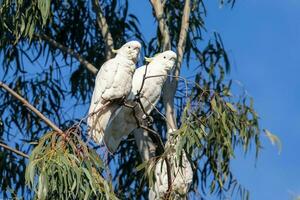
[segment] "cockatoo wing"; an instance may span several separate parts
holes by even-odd
[[[145,109],[141,109],[139,105],[135,107],[134,111],[130,108],[123,106],[119,113],[115,118],[110,120],[109,125],[105,131],[106,133],[104,141],[108,144],[110,144],[106,146],[114,146],[114,148],[111,148],[111,152],[115,151],[119,145],[123,137],[128,136],[132,131],[138,127],[138,121],[143,118],[145,114],[150,114],[156,104],[159,100],[161,93],[162,88],[165,81],[167,77],[168,72],[171,70],[175,63],[176,55],[173,51],[166,51],[162,53],[155,56],[147,66],[145,65],[141,67],[136,70],[133,76],[132,83],[132,88],[128,100],[132,102],[139,91],[141,91],[140,98],[142,106]],[[145,80],[144,77],[149,77]]]
[[[105,93],[107,89],[111,88],[116,73],[118,68],[118,63],[114,60],[116,59],[111,59],[104,63],[97,74],[95,82],[95,87],[93,93],[91,102],[88,115],[89,114],[90,115],[87,120],[87,124],[88,124],[90,130],[89,133],[96,141],[97,142],[101,142],[101,133],[99,136],[98,133],[101,129],[101,125],[96,122],[99,120],[101,113],[105,112],[104,110],[100,112],[98,112],[103,106],[106,102],[102,97],[103,93]],[[107,110],[107,108],[104,109]]]
[[[160,78],[158,77],[149,78],[145,79],[143,87],[142,88],[143,77],[144,79],[144,74],[147,73],[147,76],[151,75],[153,72],[153,69],[151,69],[151,63],[147,68],[147,72],[146,71],[146,67],[145,65],[137,69],[135,73],[133,78],[132,91],[131,95],[136,95],[138,90],[139,92],[142,86],[141,96],[142,95],[140,100],[147,114],[150,114],[154,107],[158,102],[160,98],[162,87],[163,86],[158,84],[157,85],[156,80]],[[157,73],[153,73],[155,74],[160,74],[158,71]]]
[[[132,131],[138,127],[138,125],[135,117],[134,117],[132,108],[130,108],[123,106],[119,111],[117,115],[112,119],[110,120],[109,125],[105,131],[106,133],[104,137],[104,140],[106,144],[110,147],[110,152],[115,152],[119,145],[122,140],[122,138],[128,136]],[[135,71],[132,82],[132,90],[128,98],[129,101],[134,99],[136,94],[140,90],[145,72],[145,66],[142,66]],[[142,114],[140,109],[135,109],[136,111],[136,116],[141,118],[143,113]],[[149,101],[144,101],[144,105],[153,105],[148,102]],[[146,111],[150,113],[152,111],[148,109]],[[144,84],[143,88],[148,86]],[[146,106],[147,108],[151,106]]]
[[[134,67],[127,67],[127,72],[124,64],[132,65],[132,63],[127,63],[120,59],[114,58],[104,63],[97,75],[96,79],[95,88],[93,93],[91,105],[90,106],[89,115],[96,111],[97,113],[89,117],[87,121],[90,128],[89,133],[97,143],[101,143],[103,139],[104,131],[109,124],[110,119],[114,118],[119,111],[121,107],[118,103],[112,102],[104,108],[103,106],[109,101],[122,98],[126,95],[126,91],[130,92],[131,86],[132,75],[131,74]],[[97,112],[100,108],[101,112]]]
[[[105,143],[110,152],[113,153],[116,151],[123,137],[127,135],[134,130],[137,126],[136,121],[135,123],[135,118],[133,117],[131,108],[129,108],[122,106],[118,111],[116,115],[110,121],[105,131],[104,140]]]

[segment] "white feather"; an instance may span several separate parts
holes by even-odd
[[[144,76],[146,72],[146,77],[155,76],[155,77],[145,79],[144,84],[141,91],[141,102],[147,114],[151,114],[150,113],[159,100],[161,93],[163,85],[167,78],[168,73],[173,67],[175,63],[176,58],[176,54],[172,51],[166,51],[156,55],[151,62],[147,65],[147,73],[145,65],[137,69],[134,74],[132,84],[132,89],[130,94],[128,98],[129,102],[134,100],[135,96],[141,88]],[[105,131],[104,140],[107,145],[110,149],[110,152],[115,152],[119,145],[122,139],[127,136],[135,129],[139,126],[137,126],[136,118],[134,117],[132,109],[127,107],[123,106],[118,113],[109,123],[109,125]],[[144,114],[140,108],[136,106],[135,114],[138,119],[142,118]]]
[[[175,196],[172,197],[175,199],[186,199],[186,195],[192,182],[193,178],[193,173],[191,165],[186,156],[185,152],[183,152],[182,157],[182,164],[180,167],[180,162],[179,157],[178,159],[175,152],[170,155],[169,156],[169,160],[171,167],[171,169],[172,191],[176,191]],[[166,162],[165,162],[161,160],[156,164],[155,171],[155,178],[156,180],[153,187],[151,189],[150,187],[149,196],[149,200],[151,200],[162,199],[166,193],[168,188],[168,178],[167,171]]]
[[[96,142],[100,144],[102,142],[104,131],[108,125],[109,120],[113,118],[120,108],[120,105],[116,102],[114,100],[125,98],[129,95],[132,85],[132,77],[136,68],[135,64],[141,47],[140,43],[136,41],[132,41],[125,44],[118,50],[115,57],[105,62],[100,69],[97,75],[95,83],[95,87],[93,93],[89,111],[89,115],[103,108],[104,104],[111,100],[111,103],[99,112],[93,115],[88,118],[87,123],[89,127],[89,134]]]

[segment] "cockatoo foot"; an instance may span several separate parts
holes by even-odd
[[[152,125],[154,121],[153,117],[147,114],[148,115],[144,114],[142,117],[142,118],[145,122],[147,126],[151,126]]]
[[[122,106],[125,102],[127,98],[128,97],[124,96],[120,98],[120,103]]]
[[[146,119],[147,126],[152,126],[152,125],[154,121],[153,117],[149,115],[148,115]]]
[[[141,97],[141,95],[138,90],[136,95],[135,93],[134,101],[138,101]]]

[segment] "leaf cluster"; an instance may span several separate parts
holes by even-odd
[[[106,168],[101,160],[95,150],[89,149],[85,142],[83,142],[78,134],[76,134],[76,129],[68,130],[67,135],[62,136],[54,132],[46,133],[40,140],[38,144],[31,153],[29,162],[27,166],[25,176],[27,184],[34,190],[37,199],[95,199],[117,199],[113,192],[111,184],[105,180],[101,173]]]

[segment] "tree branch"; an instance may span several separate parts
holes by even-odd
[[[1,87],[11,94],[13,96],[19,100],[19,101],[23,103],[23,105],[33,112],[39,117],[48,125],[55,131],[61,134],[64,134],[62,130],[57,127],[53,122],[46,117],[39,111],[26,100],[10,88],[7,85],[0,81],[0,87]]]
[[[59,49],[65,53],[66,53],[77,59],[80,63],[81,64],[87,68],[90,71],[94,74],[97,74],[98,70],[95,66],[86,60],[78,53],[74,51],[74,50],[64,46],[48,36],[44,34],[40,34],[39,37],[48,43],[52,46]]]
[[[143,162],[151,160],[149,159],[156,156],[156,147],[154,143],[150,137],[149,136],[148,131],[142,128],[138,128],[133,131],[133,132],[136,143],[137,146],[141,157],[143,161]]]
[[[0,146],[3,147],[3,148],[13,152],[28,159],[29,159],[29,156],[26,154],[22,152],[7,145],[2,143],[0,143]]]
[[[171,81],[170,77],[167,81],[167,84],[165,84],[163,92],[163,100],[166,111],[166,117],[168,122],[167,124],[168,130],[175,130],[177,129],[177,125],[174,110],[174,99],[176,92],[178,83],[178,79],[180,72],[184,55],[186,44],[186,40],[189,27],[189,19],[191,8],[191,4],[190,0],[186,0],[185,3],[182,17],[181,26],[178,44],[177,45],[177,61],[173,75],[174,76]]]
[[[152,6],[154,10],[156,19],[157,19],[160,31],[163,37],[163,43],[162,47],[163,51],[171,49],[171,42],[170,38],[169,29],[166,23],[166,21],[164,17],[164,6],[161,1],[162,0],[150,0]]]
[[[182,63],[184,55],[186,44],[186,40],[189,27],[189,20],[191,9],[191,4],[190,0],[186,0],[185,2],[182,19],[181,23],[181,27],[178,44],[177,45],[177,55],[178,57],[174,73],[174,76],[179,76]],[[175,77],[172,81],[173,82],[178,82],[178,78]]]
[[[97,18],[97,23],[104,39],[106,51],[106,58],[107,60],[113,57],[113,53],[114,44],[112,36],[109,30],[109,27],[100,5],[99,4],[99,0],[93,0],[93,8]]]

